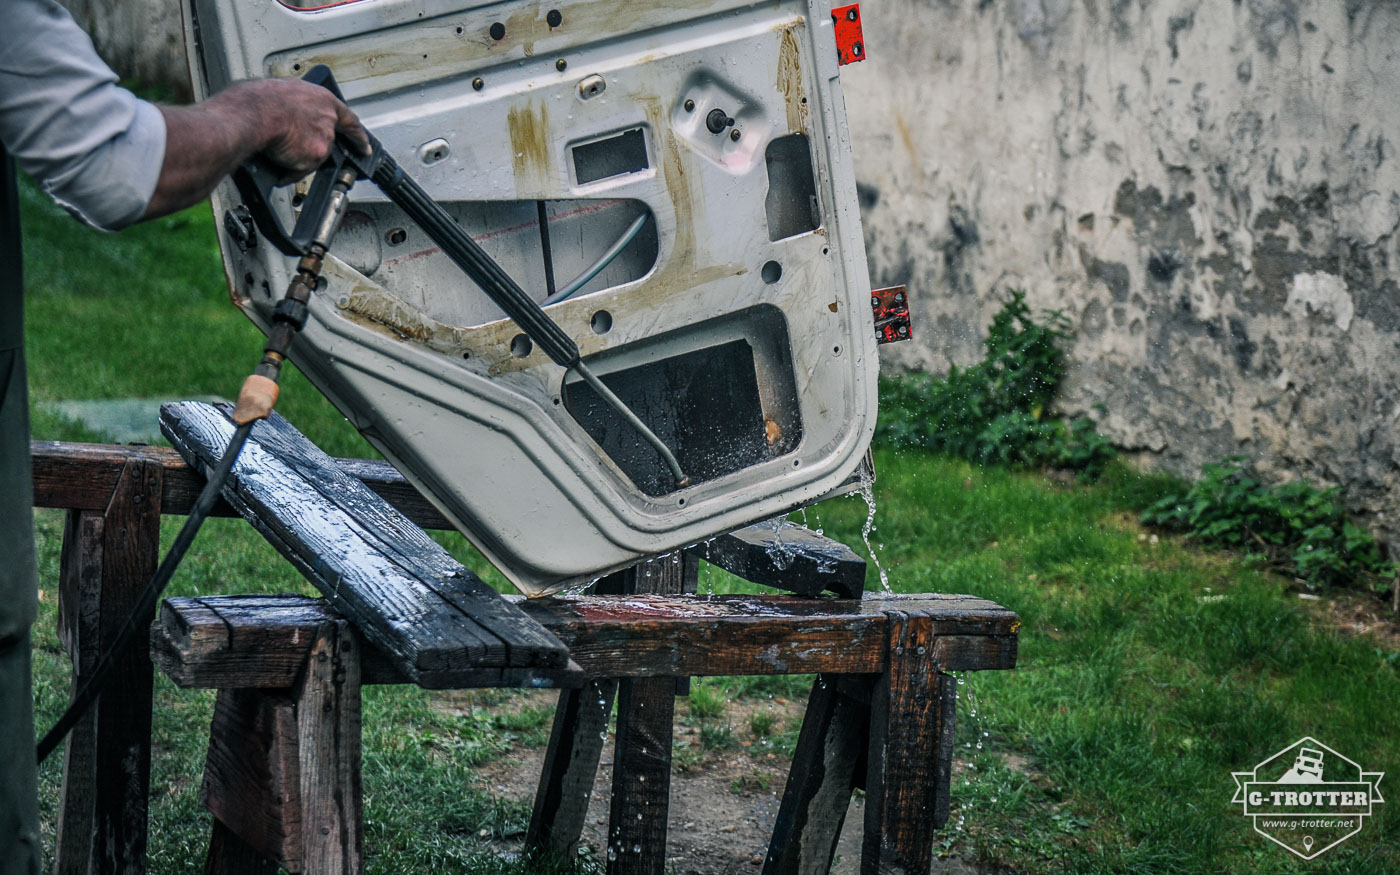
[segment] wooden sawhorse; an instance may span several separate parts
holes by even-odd
[[[579,839],[615,690],[618,709],[608,860],[609,873],[664,873],[675,678],[706,675],[817,674],[764,872],[823,872],[830,866],[853,787],[864,786],[867,800],[862,872],[929,872],[935,831],[948,817],[956,683],[950,671],[1012,668],[1016,651],[1017,616],[985,600],[965,596],[889,595],[856,600],[811,600],[782,595],[666,596],[644,595],[545,598],[520,603],[527,613],[564,641],[590,681],[585,689],[563,691],[527,841],[567,852]],[[206,801],[220,822],[209,873],[234,872],[228,861],[269,860],[297,873],[349,875],[362,871],[358,764],[359,684],[404,681],[381,654],[356,642],[353,631],[320,600],[295,597],[169,599],[152,639],[159,666],[180,686],[220,689],[205,781]]]

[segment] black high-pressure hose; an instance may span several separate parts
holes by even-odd
[[[67,710],[37,744],[37,761],[41,763],[54,751],[101,693],[110,672],[141,626],[142,619],[152,615],[160,598],[217,500],[256,422],[270,415],[277,399],[279,374],[295,336],[307,322],[307,303],[318,280],[325,254],[346,210],[348,191],[357,178],[353,168],[341,168],[335,173],[323,215],[319,216],[307,247],[301,257],[282,301],[276,306],[263,357],[252,374],[244,382],[231,418],[237,426],[219,462],[207,475],[207,482],[176,538],[108,648],[101,655],[95,667],[75,693]]]

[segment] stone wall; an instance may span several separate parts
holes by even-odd
[[[937,372],[978,359],[984,330],[1007,288],[1025,288],[1034,307],[1065,309],[1077,328],[1063,412],[1094,415],[1104,433],[1148,465],[1193,475],[1202,461],[1247,454],[1272,475],[1346,486],[1350,501],[1399,548],[1400,293],[1396,229],[1400,219],[1400,4],[1381,0],[880,0],[863,4],[869,60],[843,71],[874,283],[909,282],[918,342],[887,347],[887,365]]]
[[[887,366],[935,371],[977,359],[985,327],[1007,288],[1025,288],[1034,306],[1066,310],[1077,328],[1064,413],[1096,415],[1102,431],[1146,464],[1189,475],[1204,461],[1245,453],[1278,478],[1297,476],[1346,487],[1353,505],[1400,547],[1400,442],[1400,291],[1396,229],[1400,221],[1400,2],[1377,0],[867,0],[863,8],[869,60],[843,69],[874,283],[910,283],[918,340],[886,348]],[[125,75],[185,87],[177,0],[119,3],[65,0],[91,28],[101,49]]]

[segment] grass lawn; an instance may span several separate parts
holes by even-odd
[[[1242,771],[1308,734],[1387,777],[1381,793],[1400,775],[1400,656],[1367,638],[1339,633],[1316,603],[1300,601],[1287,580],[1167,537],[1153,538],[1134,523],[1138,511],[1160,493],[1163,483],[1115,467],[1099,485],[1063,487],[1039,475],[983,469],[921,453],[879,453],[875,544],[895,590],[973,593],[1020,611],[1023,623],[1018,670],[967,676],[960,705],[959,747],[966,763],[954,786],[954,812],[939,851],[1023,872],[1400,872],[1400,801],[1379,805],[1359,836],[1306,865],[1258,835],[1231,801],[1234,771]],[[261,337],[228,303],[207,205],[115,236],[87,231],[26,187],[25,196],[29,352],[37,438],[83,440],[95,435],[38,407],[49,400],[232,395],[260,353]],[[484,855],[483,838],[517,832],[529,814],[520,805],[494,802],[471,785],[472,768],[516,745],[538,745],[548,727],[546,711],[445,713],[418,689],[376,687],[365,690],[366,843],[370,872],[526,871]],[[158,677],[151,841],[153,873],[199,873],[209,828],[197,794],[212,695],[184,692]],[[171,594],[306,591],[306,585],[255,533],[235,520],[212,520],[174,581]],[[38,514],[43,611],[36,632],[36,684],[41,728],[54,721],[67,698],[67,664],[54,633],[61,516],[47,510]],[[293,371],[286,375],[280,411],[332,455],[369,455],[371,450],[305,380]],[[723,709],[725,696],[802,695],[803,679],[718,679],[692,693],[702,709]],[[841,499],[807,512],[808,523],[857,546],[866,507],[857,499]],[[43,805],[51,843],[61,756],[43,768]],[[701,585],[723,591],[744,586],[709,567]],[[458,536],[442,538],[462,560],[483,568]]]

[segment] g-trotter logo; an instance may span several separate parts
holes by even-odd
[[[1306,860],[1311,860],[1359,832],[1375,804],[1384,803],[1378,788],[1384,772],[1366,772],[1357,763],[1310,737],[1304,737],[1256,765],[1252,772],[1234,772],[1237,790],[1232,802],[1243,805],[1245,815],[1251,817],[1256,831]]]

